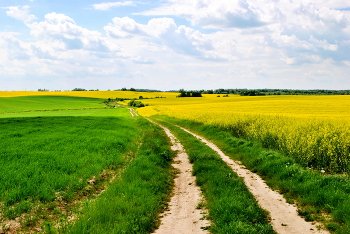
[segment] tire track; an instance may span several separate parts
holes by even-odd
[[[170,139],[172,144],[172,150],[177,151],[177,155],[174,159],[173,167],[178,169],[179,173],[174,180],[174,184],[173,195],[170,201],[168,210],[161,214],[161,225],[153,234],[180,234],[184,233],[199,234],[209,233],[202,228],[210,225],[209,221],[203,219],[203,210],[198,209],[196,208],[202,197],[199,187],[195,183],[195,176],[192,176],[192,165],[189,161],[189,158],[183,147],[176,138],[170,131],[170,130],[159,124],[149,120],[151,122],[161,127]]]

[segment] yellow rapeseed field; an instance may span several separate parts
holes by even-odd
[[[142,116],[166,115],[181,119],[186,119],[206,124],[216,125],[231,132],[236,136],[260,141],[266,147],[275,148],[293,157],[300,163],[308,167],[327,170],[331,172],[338,172],[347,171],[350,161],[350,96],[271,96],[245,97],[234,95],[227,97],[217,97],[217,95],[205,95],[201,98],[180,98],[172,97],[164,99],[154,99],[145,101],[149,106],[138,110]]]
[[[0,97],[8,97],[31,96],[63,96],[82,97],[97,98],[106,99],[111,98],[115,99],[116,97],[125,98],[137,98],[140,96],[152,98],[159,96],[163,96],[164,97],[169,96],[169,93],[159,92],[152,92],[146,93],[142,92],[120,91],[58,91],[60,92],[51,91],[0,91]],[[176,94],[172,93],[172,96],[176,96]]]

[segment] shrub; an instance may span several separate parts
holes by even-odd
[[[129,101],[128,106],[140,108],[138,107],[143,107],[146,105],[140,101],[138,101],[134,99],[134,100]]]

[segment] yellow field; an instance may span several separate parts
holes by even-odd
[[[299,162],[309,167],[337,172],[346,171],[350,162],[350,96],[275,96],[243,97],[236,95],[230,95],[230,97],[215,97],[218,95],[206,95],[202,98],[175,98],[144,100],[151,105],[137,110],[142,116],[161,115],[166,115],[181,119],[186,119],[202,123],[215,125],[233,132],[236,136],[261,141],[265,147],[276,148],[293,157]]]
[[[169,96],[176,96],[176,93],[152,92],[147,93],[143,92],[120,91],[63,91],[57,92],[49,91],[45,92],[41,91],[15,91],[11,92],[7,91],[0,91],[0,97],[8,97],[31,96],[67,96],[80,97],[99,98],[104,99],[113,98],[113,99],[117,97],[122,98],[137,98],[140,96],[151,98],[158,96],[168,97]]]

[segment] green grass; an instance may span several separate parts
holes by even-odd
[[[158,226],[158,214],[165,209],[173,179],[172,168],[170,164],[173,154],[170,150],[168,139],[162,130],[142,118],[138,120],[139,122],[139,128],[143,132],[142,144],[135,158],[127,167],[122,176],[110,185],[109,189],[93,202],[87,203],[75,224],[66,226],[63,233],[114,233],[118,234],[123,233],[151,233]]]
[[[11,110],[17,112],[0,114],[0,226],[5,225],[8,221],[20,218],[21,232],[30,232],[36,227],[42,228],[45,233],[151,233],[159,223],[158,214],[165,209],[172,185],[174,174],[171,165],[172,153],[167,138],[161,129],[140,118],[131,118],[129,111],[125,108],[101,109],[84,109],[103,105],[97,99],[50,97],[24,97],[8,103],[19,105]],[[58,101],[65,102],[50,111],[50,105]],[[69,218],[74,216],[77,220],[73,222],[68,222]],[[86,183],[92,179],[94,184]],[[24,108],[24,102],[29,106]]]
[[[103,108],[102,99],[90,98],[77,97],[59,96],[27,96],[25,97],[0,97],[0,113],[9,112],[16,112],[46,110],[74,109],[91,108]]]
[[[66,218],[73,206],[74,201],[79,201],[82,197],[92,195],[105,187],[105,183],[118,169],[126,164],[130,153],[136,149],[138,144],[136,140],[141,134],[137,125],[137,120],[132,118],[126,109],[116,109],[112,111],[118,117],[86,116],[68,116],[0,119],[0,154],[0,223],[22,216],[22,228],[29,228],[34,227],[41,221],[53,222],[60,218]],[[87,181],[95,177],[96,185],[87,187]],[[103,171],[107,175],[101,175]]]
[[[10,118],[27,117],[31,117],[60,116],[102,116],[100,117],[109,116],[126,116],[126,115],[130,116],[128,110],[124,109],[124,111],[119,111],[124,108],[117,108],[115,109],[92,109],[74,110],[70,110],[48,111],[43,111],[45,112],[40,111],[26,112],[12,113],[8,113],[0,114],[0,119],[3,118]]]
[[[250,234],[257,233],[261,234],[266,233],[275,233],[268,222],[267,213],[259,207],[256,201],[246,187],[244,183],[221,159],[214,151],[191,135],[176,127],[165,122],[160,122],[173,132],[183,145],[189,155],[190,161],[194,164],[193,173],[196,177],[196,182],[200,187],[206,200],[206,206],[209,212],[208,218],[211,220],[212,224],[209,230],[213,233],[225,233]]]
[[[322,221],[331,232],[342,234],[350,233],[350,182],[349,175],[325,174],[305,168],[297,164],[293,159],[273,150],[263,148],[260,143],[237,138],[232,136],[231,133],[224,131],[214,126],[210,126],[184,120],[177,120],[173,118],[165,117],[160,117],[167,121],[178,124],[195,132],[203,136],[217,144],[225,153],[235,160],[241,161],[248,169],[261,175],[266,182],[273,188],[280,191],[290,203],[296,202],[299,206],[299,213],[310,221],[315,220]],[[325,213],[330,214],[331,218],[327,218],[328,215],[324,216]]]
[[[124,161],[121,155],[129,149],[138,133],[130,118],[128,121],[114,117],[38,117],[36,118],[22,118],[0,119],[0,126],[2,130],[0,134],[0,146],[1,150],[0,167],[0,199],[9,205],[29,199],[38,199],[46,202],[54,200],[56,191],[64,191],[68,194],[83,187],[87,179],[101,172],[104,168],[116,166]]]

